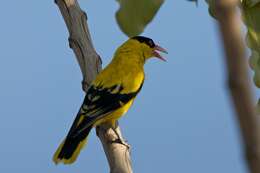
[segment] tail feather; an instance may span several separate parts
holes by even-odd
[[[72,164],[77,158],[81,150],[85,145],[87,143],[87,139],[88,135],[92,128],[92,126],[91,126],[83,130],[79,135],[75,136],[70,135],[70,132],[69,134],[66,138],[60,145],[56,151],[53,157],[53,161],[57,164],[61,162],[62,162],[65,164]]]

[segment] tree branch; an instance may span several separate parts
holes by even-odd
[[[237,13],[237,8],[239,3],[238,0],[215,0],[215,8],[216,16],[219,22],[219,27],[223,41],[226,55],[226,62],[228,70],[228,84],[231,95],[236,112],[237,118],[239,121],[243,140],[246,159],[251,173],[260,173],[260,134],[259,127],[260,123],[253,106],[253,101],[248,74],[248,65],[247,60],[245,54],[245,46],[243,43],[241,33],[241,22],[239,17]]]
[[[86,19],[87,19],[87,15],[81,9],[77,1],[78,0],[56,0],[55,2],[59,8],[61,13],[63,17],[69,32],[69,46],[73,49],[81,70],[83,76],[83,80],[82,85],[84,91],[86,92],[88,87],[97,74],[101,69],[101,59],[95,50],[91,38]],[[111,128],[111,124],[103,124],[96,128],[97,134],[101,141],[109,164],[111,173],[132,173],[129,148],[124,145],[118,143],[112,142],[118,140],[118,136],[116,134]],[[116,129],[117,133],[121,135],[119,125]]]

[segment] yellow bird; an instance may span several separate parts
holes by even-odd
[[[65,164],[70,164],[74,162],[85,144],[87,140],[87,137],[92,128],[104,122],[108,122],[115,124],[116,120],[118,119],[126,113],[132,104],[136,96],[141,89],[145,78],[144,67],[146,60],[152,57],[156,57],[165,61],[165,60],[157,51],[167,53],[167,51],[154,43],[152,39],[141,36],[135,36],[128,40],[117,49],[111,62],[104,70],[99,73],[88,89],[83,103],[79,111],[65,140],[59,146],[53,157],[53,161],[57,164],[61,162]]]

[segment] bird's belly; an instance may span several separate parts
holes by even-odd
[[[96,126],[102,123],[109,122],[113,123],[126,113],[131,106],[133,102],[133,100],[130,100],[129,102],[117,110],[113,112],[101,119],[96,122],[95,125]]]

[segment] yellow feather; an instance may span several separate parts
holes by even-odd
[[[111,94],[126,94],[137,93],[140,89],[145,77],[144,71],[143,67],[145,62],[148,58],[152,57],[152,53],[153,49],[143,42],[136,39],[130,39],[119,47],[115,53],[114,57],[110,64],[102,71],[97,75],[96,79],[92,82],[91,86],[95,88],[106,89],[106,91],[110,92],[109,89],[116,86],[120,86],[116,90],[112,91],[111,90]],[[131,106],[135,98],[133,98],[126,103],[120,103],[121,107],[109,114],[100,119],[96,120],[93,123],[91,127],[98,125],[105,122],[109,122],[113,123],[122,116],[126,113]],[[53,156],[53,161],[57,164],[61,162],[65,164],[70,164],[74,162],[79,154],[81,150],[87,141],[87,136],[86,139],[81,141],[80,142],[69,159],[59,158],[58,157],[63,147],[64,143],[63,141]],[[86,114],[81,117],[77,120],[76,125],[80,125],[83,120],[83,118],[89,116]],[[93,102],[98,99],[103,97],[99,95],[93,97]],[[87,105],[83,105],[82,109],[87,109]],[[91,110],[88,114],[91,115]],[[94,114],[95,110],[92,111]],[[120,87],[122,86],[122,91]]]
[[[105,122],[111,122],[111,124],[115,124],[113,123],[126,113],[131,106],[133,102],[133,99],[130,101],[122,107],[110,114],[99,120],[95,123],[95,127],[96,126]]]

